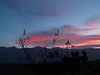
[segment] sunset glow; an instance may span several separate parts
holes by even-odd
[[[21,35],[22,37],[23,31],[24,28],[26,31],[26,35],[24,36],[28,36],[30,39],[31,40],[24,42],[30,45],[31,47],[40,46],[44,47],[44,46],[48,47],[52,47],[53,42],[53,38],[55,38],[55,34],[58,29],[59,31],[59,36],[58,34],[57,39],[55,42],[55,47],[65,47],[65,45],[66,41],[70,40],[71,44],[75,46],[89,46],[94,47],[94,45],[99,45],[100,43],[100,1],[98,0],[4,0],[0,1],[0,11],[1,9],[0,16],[0,32],[1,36],[0,41],[0,46],[4,46],[8,47],[13,46],[19,47],[19,42],[18,40]]]

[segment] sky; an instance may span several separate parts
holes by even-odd
[[[71,44],[75,45],[73,46],[78,46],[95,47],[100,47],[99,44],[100,46],[100,0],[0,0],[0,46],[10,47],[13,46],[20,47],[17,42],[18,42],[18,38],[22,35],[23,31],[23,29],[25,29],[27,35],[30,39],[29,43],[30,47],[39,46],[45,47],[44,46],[48,47],[52,47],[52,38],[54,38],[54,35],[58,29],[59,31],[59,33],[58,38],[55,44],[56,47],[64,47],[67,40],[70,40]]]

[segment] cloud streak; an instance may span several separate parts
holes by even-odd
[[[54,0],[51,1],[47,0],[4,0],[3,3],[7,5],[6,6],[15,10],[16,10],[17,14],[20,16],[25,18],[26,17],[30,17],[28,16],[32,17],[36,17],[34,16],[39,17],[64,17],[69,15],[70,11],[69,12],[68,8],[63,7],[61,3],[56,2],[52,1]],[[55,6],[55,4],[57,4],[59,5]],[[59,1],[60,0],[55,0],[55,1]],[[54,5],[53,2],[55,3]]]
[[[57,30],[59,30],[60,31],[57,42],[56,41],[56,46],[60,46],[58,47],[64,46],[65,42],[67,42],[68,38],[70,40],[73,45],[78,46],[85,45],[100,44],[100,36],[98,35],[85,35],[79,34],[83,32],[88,32],[93,30],[97,30],[100,29],[100,28],[85,28],[87,29],[83,28],[80,28],[69,25],[65,25],[58,28],[55,28],[51,30],[45,31],[40,31],[28,34],[28,36],[29,36],[31,40],[30,39],[30,44],[34,46],[44,46],[51,47],[52,45],[52,38],[53,38],[56,31]]]
[[[100,28],[100,17],[98,16],[99,17],[94,16],[96,17],[92,17],[86,20],[85,24],[84,22],[83,25],[84,27],[95,28]]]

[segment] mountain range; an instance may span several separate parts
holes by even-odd
[[[24,52],[25,51],[21,48],[17,48],[13,46],[14,47],[0,47],[0,63],[28,63],[28,60],[27,62]],[[85,50],[87,52],[88,60],[88,61],[99,60],[100,58],[100,49],[86,48],[87,49],[69,49],[69,51],[68,49],[69,55],[72,50],[73,52],[77,50],[78,51],[79,51],[81,57],[81,54],[82,50]],[[32,59],[34,62],[38,62],[42,60],[40,53],[42,49],[44,52],[44,48],[42,47],[37,46],[39,47],[29,48],[27,50],[28,52],[32,58]],[[48,51],[51,51],[55,49],[58,49],[59,52],[62,52],[63,49],[63,55],[66,55],[67,51],[66,49],[58,48],[60,47],[56,47],[52,49],[51,48],[47,48]]]

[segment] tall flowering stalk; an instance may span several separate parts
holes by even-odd
[[[56,31],[55,35],[53,39],[53,43],[52,48],[54,48],[55,43],[58,38],[59,32],[57,29],[57,33]]]
[[[31,58],[29,53],[27,51],[28,45],[30,38],[27,36],[26,38],[26,30],[24,28],[23,33],[23,35],[19,37],[19,41],[18,39],[19,44],[23,49],[27,60],[31,62],[32,64],[32,58]]]

